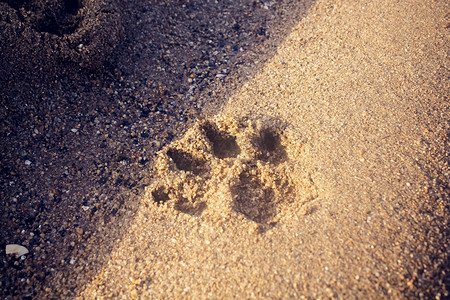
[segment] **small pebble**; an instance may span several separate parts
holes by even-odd
[[[16,244],[9,244],[5,246],[5,251],[7,255],[10,254],[15,254],[17,258],[22,257],[26,254],[29,253],[29,250],[23,246]]]

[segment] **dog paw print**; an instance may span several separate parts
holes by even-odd
[[[230,217],[255,223],[266,228],[276,224],[293,203],[298,202],[306,203],[316,197],[314,183],[297,168],[302,165],[298,161],[303,147],[295,137],[291,137],[282,130],[280,125],[270,126],[269,122],[227,119],[199,122],[180,139],[169,145],[159,153],[155,163],[155,182],[147,190],[145,202],[158,209],[186,214],[198,217],[203,216]]]

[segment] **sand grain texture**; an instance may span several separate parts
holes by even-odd
[[[101,271],[79,296],[83,297],[174,298],[293,298],[304,297],[368,298],[443,297],[448,296],[448,154],[448,96],[449,4],[444,1],[343,1],[318,1],[278,48],[277,52],[256,75],[234,92],[221,111],[205,121],[199,121],[179,140],[165,147],[155,160],[152,185],[148,187],[136,216]]]

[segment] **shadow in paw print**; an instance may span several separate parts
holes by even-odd
[[[163,205],[165,203],[170,200],[169,196],[167,192],[164,188],[160,187],[151,192],[152,193],[153,201],[159,205]]]
[[[242,214],[249,219],[257,223],[266,224],[276,215],[276,209],[275,196],[272,189],[265,188],[256,176],[246,173],[242,173],[239,178],[239,182],[230,189],[233,196],[232,208],[237,212]]]
[[[236,138],[229,134],[225,132],[219,130],[215,124],[209,122],[202,126],[207,138],[211,141],[214,155],[220,159],[229,158],[235,158],[240,154],[241,150],[236,141]]]
[[[191,154],[185,152],[177,149],[169,149],[167,152],[168,157],[170,157],[175,164],[178,169],[185,171],[189,171],[195,174],[195,175],[199,175],[203,173],[208,171],[205,161],[198,159],[194,158]]]
[[[200,215],[206,208],[206,203],[204,202],[198,202],[192,203],[188,201],[190,200],[183,198],[182,198],[176,202],[173,208],[183,213],[190,214],[188,215],[196,216]]]
[[[287,159],[287,154],[282,144],[281,143],[281,139],[278,133],[270,129],[263,129],[255,139],[254,142],[255,147],[261,152],[257,155],[257,159],[264,161],[267,161],[274,164],[279,164]]]
[[[77,13],[78,11],[82,6],[82,1],[80,0],[64,0],[65,8],[67,12],[68,13],[73,15]]]

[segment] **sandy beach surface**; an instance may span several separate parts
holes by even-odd
[[[284,298],[404,299],[409,298],[443,299],[450,296],[449,248],[449,98],[450,2],[429,0],[381,1],[291,1],[243,1],[232,3],[194,5],[194,1],[181,1],[177,8],[155,8],[143,4],[123,18],[124,37],[112,53],[103,76],[78,72],[71,82],[59,77],[51,95],[48,81],[25,88],[10,81],[2,87],[2,124],[31,132],[25,141],[44,135],[47,120],[64,119],[59,113],[71,116],[57,144],[38,151],[6,129],[2,131],[3,159],[2,225],[8,232],[2,232],[2,296],[7,299],[20,298],[138,299],[167,298],[173,299]],[[43,92],[36,99],[36,112],[16,109],[16,123],[10,113],[35,90]],[[4,254],[5,244],[24,244],[31,253],[19,258]],[[44,207],[30,218],[26,202],[34,199]],[[212,27],[199,26],[211,35],[196,32],[194,20],[202,20]],[[24,119],[43,118],[43,127],[31,127]],[[171,20],[184,12],[186,17],[178,28]]]

